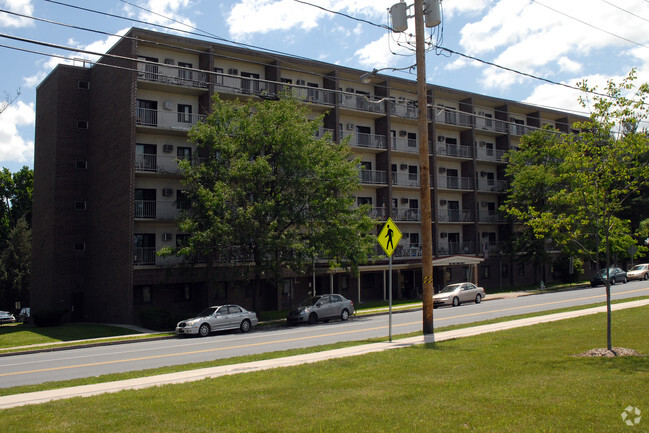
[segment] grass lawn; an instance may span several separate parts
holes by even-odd
[[[465,431],[498,432],[593,432],[649,431],[649,416],[644,416],[637,426],[627,428],[620,415],[627,406],[634,406],[649,414],[649,357],[599,358],[579,358],[572,355],[605,345],[606,315],[599,314],[585,317],[433,344],[256,373],[245,374],[185,384],[85,398],[80,398],[5,410],[0,414],[4,431],[17,432],[179,432],[325,432],[329,431],[358,432],[460,432]],[[649,355],[648,307],[614,312],[613,345],[635,349]]]
[[[86,339],[129,335],[138,334],[137,331],[115,326],[82,324],[68,324],[59,326],[47,327],[36,327],[19,323],[0,326],[0,349],[14,347]]]

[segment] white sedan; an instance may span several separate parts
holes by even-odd
[[[238,329],[242,332],[247,332],[254,326],[258,325],[258,319],[256,313],[248,310],[238,305],[225,305],[221,306],[212,306],[205,309],[196,317],[180,321],[176,327],[176,335],[198,335],[202,337],[208,336],[212,332],[223,330],[227,330]]]
[[[485,292],[483,288],[469,282],[464,282],[448,285],[438,293],[433,296],[433,306],[448,305],[457,306],[464,302],[471,302],[480,303],[485,296]]]

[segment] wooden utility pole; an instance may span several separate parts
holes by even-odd
[[[423,334],[434,334],[433,319],[433,283],[432,262],[433,258],[432,249],[433,244],[432,233],[431,203],[428,134],[427,101],[426,71],[425,67],[424,14],[423,0],[414,0],[414,11],[416,47],[418,109],[419,160],[420,168],[420,192],[421,214],[422,244],[422,273],[423,295]]]

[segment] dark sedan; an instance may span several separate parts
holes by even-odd
[[[613,267],[606,269],[603,269],[600,273],[593,276],[590,281],[591,286],[594,287],[598,285],[605,285],[608,277],[611,286],[619,282],[623,283],[627,283],[628,280],[626,272],[620,268],[616,267]]]

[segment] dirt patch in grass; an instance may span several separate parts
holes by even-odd
[[[606,357],[629,356],[645,356],[633,349],[624,348],[618,347],[613,347],[611,351],[605,348],[600,348],[592,349],[583,353],[572,356],[579,357]]]

